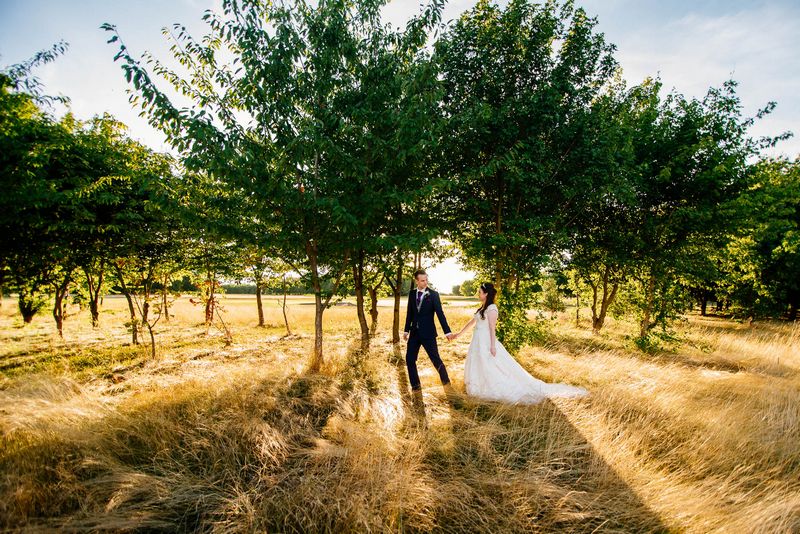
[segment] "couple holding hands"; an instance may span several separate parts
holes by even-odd
[[[457,333],[451,332],[445,316],[439,294],[428,287],[428,278],[426,272],[419,269],[414,275],[416,286],[409,292],[404,338],[407,342],[406,363],[412,391],[421,391],[421,383],[416,365],[420,348],[424,348],[437,371],[443,385],[450,384],[450,378],[438,352],[437,338],[438,333],[433,319],[436,315],[448,341],[458,338],[473,326],[473,336],[466,355],[464,378],[466,394],[487,400],[506,402],[514,404],[534,404],[551,397],[579,397],[588,394],[585,389],[562,384],[550,384],[534,378],[514,359],[496,338],[498,310],[494,302],[497,291],[491,283],[481,283],[478,293],[481,304],[469,322]]]

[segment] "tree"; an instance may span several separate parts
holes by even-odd
[[[276,231],[274,242],[283,259],[310,281],[315,297],[315,339],[311,369],[319,369],[323,362],[322,318],[357,250],[349,236],[358,230],[358,186],[364,181],[351,179],[365,170],[364,161],[345,149],[362,125],[350,122],[352,103],[347,104],[360,66],[359,47],[380,29],[379,10],[383,2],[375,0],[320,2],[315,8],[299,1],[288,6],[262,2],[223,1],[223,14],[206,13],[210,34],[200,44],[177,25],[173,54],[189,70],[189,78],[182,78],[148,55],[150,67],[195,103],[193,109],[179,110],[123,44],[115,59],[122,59],[126,76],[136,90],[131,102],[140,105],[152,124],[162,130],[180,155],[184,165],[190,172],[204,172],[232,191],[246,195],[248,211]],[[412,22],[404,36],[415,43],[423,40],[441,12],[441,0],[437,0]],[[222,50],[235,58],[230,65],[222,63]],[[113,26],[103,25],[112,32],[111,43],[120,40]],[[326,280],[333,281],[331,292],[322,291]]]
[[[163,302],[163,296],[158,294],[156,287],[164,278],[164,273],[172,271],[175,264],[184,264],[186,243],[185,230],[178,206],[178,199],[173,195],[175,178],[172,157],[156,153],[137,143],[130,143],[128,156],[131,171],[128,176],[125,208],[115,213],[114,223],[122,229],[116,237],[110,262],[116,290],[124,295],[128,304],[132,339],[132,344],[138,344],[138,333],[141,327],[147,327],[151,343],[151,354],[155,358],[155,327],[168,311]]]
[[[55,45],[52,50],[40,52],[29,61],[9,67],[0,72],[0,177],[4,193],[0,201],[0,262],[17,289],[19,306],[25,324],[30,323],[35,315],[46,303],[44,292],[60,270],[59,263],[65,250],[47,236],[52,230],[63,176],[53,168],[52,152],[70,145],[71,138],[68,131],[40,108],[41,104],[52,101],[52,97],[43,96],[40,83],[30,72],[37,66],[52,61],[65,50],[65,45]],[[60,317],[54,307],[54,318]]]
[[[733,298],[746,315],[753,318],[770,314],[787,314],[789,320],[796,320],[800,303],[800,217],[800,160],[765,159],[753,165],[747,190],[734,202],[734,209],[738,214],[739,224],[732,233],[728,244],[717,257],[723,276],[719,292]]]
[[[461,295],[466,296],[475,296],[477,293],[478,285],[477,280],[473,279],[471,280],[466,280],[462,283],[460,287],[460,291]]]
[[[627,276],[634,257],[632,232],[636,231],[631,215],[636,212],[637,202],[632,176],[637,170],[633,149],[634,121],[648,93],[638,87],[628,91],[622,81],[614,80],[592,104],[591,116],[587,124],[594,142],[591,158],[587,162],[584,172],[592,178],[592,193],[582,205],[582,213],[568,229],[571,236],[568,252],[569,277],[579,303],[583,287],[587,288],[592,316],[592,330],[596,333],[601,330]],[[576,322],[580,318],[576,310]]]
[[[76,280],[76,273],[79,268],[90,274],[96,265],[98,285],[90,283],[96,279],[89,275],[93,323],[97,321],[97,306],[102,280],[103,264],[107,252],[106,241],[116,230],[109,218],[119,203],[118,184],[124,180],[124,162],[118,125],[109,117],[96,118],[88,124],[81,123],[69,114],[57,122],[36,107],[31,97],[8,94],[6,84],[2,89],[4,137],[8,150],[5,154],[2,177],[9,193],[3,198],[1,221],[3,236],[4,261],[10,268],[16,281],[20,298],[20,308],[25,322],[29,322],[44,302],[42,293],[50,289],[53,296],[53,315],[59,335],[63,335],[64,297]]]
[[[635,267],[632,275],[638,289],[635,301],[640,312],[640,337],[644,338],[652,328],[664,322],[683,308],[686,298],[676,286],[681,274],[691,272],[692,267],[702,261],[702,251],[719,247],[719,236],[724,235],[730,222],[724,215],[727,204],[742,192],[747,182],[747,159],[757,152],[759,144],[747,136],[747,129],[753,120],[741,118],[741,104],[735,92],[736,82],[728,81],[720,88],[711,88],[702,100],[689,100],[673,92],[662,101],[658,94],[660,89],[659,82],[641,87],[648,95],[637,116],[633,134],[636,172],[631,175],[637,205],[632,214]],[[768,106],[759,116],[769,112],[772,106]]]
[[[535,280],[549,257],[566,247],[569,229],[592,191],[593,174],[588,172],[596,142],[589,127],[591,104],[615,69],[611,46],[594,29],[597,22],[571,2],[534,4],[527,0],[512,0],[504,11],[486,0],[482,0],[456,22],[436,44],[435,57],[440,67],[444,88],[443,106],[447,122],[447,134],[443,154],[453,185],[448,197],[453,240],[465,254],[468,265],[493,280],[501,292],[499,303],[504,318],[503,327],[526,328],[525,311],[534,302],[531,294],[515,294]]]

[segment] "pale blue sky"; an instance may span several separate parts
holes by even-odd
[[[760,1],[728,0],[687,1],[629,0],[580,0],[576,2],[599,19],[599,29],[618,47],[617,56],[630,83],[637,83],[647,76],[660,74],[667,88],[673,87],[688,96],[702,96],[710,85],[719,85],[731,76],[740,82],[739,92],[748,115],[771,99],[779,102],[776,111],[752,130],[755,135],[775,134],[787,130],[800,130],[800,2],[784,0]],[[132,135],[157,149],[163,148],[160,135],[154,131],[128,106],[125,83],[119,66],[111,61],[117,48],[106,44],[107,34],[98,28],[103,21],[117,25],[129,48],[137,54],[147,49],[160,58],[170,58],[161,29],[177,21],[187,26],[193,35],[203,35],[206,25],[200,20],[205,9],[218,7],[221,0],[0,0],[0,67],[20,61],[62,38],[71,44],[66,56],[38,71],[49,92],[70,96],[73,110],[81,119],[107,110],[130,126]],[[385,10],[387,19],[399,24],[419,8],[419,0],[393,0]],[[447,4],[444,20],[452,19],[474,4],[474,0],[454,0]],[[800,154],[800,136],[780,145],[776,151],[793,157]]]
[[[618,49],[616,55],[630,84],[639,82],[647,76],[660,75],[666,87],[690,96],[702,97],[709,86],[718,86],[731,77],[741,82],[738,90],[746,114],[751,115],[770,100],[779,102],[775,112],[750,130],[753,135],[773,135],[790,129],[799,135],[779,145],[772,155],[800,156],[800,2],[784,0],[760,1],[728,0],[667,1],[651,0],[576,0],[592,16],[598,16],[599,28]],[[82,120],[107,110],[130,127],[131,135],[158,150],[166,150],[160,134],[149,127],[128,104],[124,78],[119,65],[111,62],[117,47],[105,43],[109,36],[98,28],[105,21],[116,25],[130,50],[137,55],[146,50],[163,59],[171,57],[160,29],[180,21],[197,37],[206,32],[201,17],[207,8],[217,8],[221,0],[0,0],[0,67],[19,62],[63,38],[71,45],[65,56],[37,72],[49,93],[70,96],[74,113]],[[385,8],[386,19],[399,25],[418,9],[420,0],[394,0]],[[466,277],[452,261],[449,266],[431,272],[431,282],[446,290]],[[454,0],[447,4],[444,19],[449,21],[474,4],[474,0]]]

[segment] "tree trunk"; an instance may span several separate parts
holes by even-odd
[[[64,294],[56,294],[54,304],[53,311],[53,315],[58,333],[59,337],[63,339],[63,310],[62,305]]]
[[[364,255],[362,250],[355,259],[352,266],[356,300],[357,314],[361,332],[361,338],[364,342],[369,339],[369,331],[364,308],[364,295],[363,272],[363,267]]]
[[[290,329],[287,315],[286,310],[287,286],[286,280],[286,276],[284,274],[283,279],[283,295],[282,310],[286,328],[287,330],[287,336],[291,336],[292,334]]]
[[[165,274],[164,276],[162,288],[162,316],[167,324],[170,320],[168,294],[169,296],[169,274]]]
[[[215,301],[215,277],[213,273],[208,273],[207,281],[208,287],[208,292],[205,310],[205,322],[207,330],[206,333],[208,333],[208,329],[213,321]]]
[[[575,293],[576,301],[576,314],[575,318],[576,322],[576,328],[579,328],[580,324],[580,290],[579,283],[580,281],[577,272],[574,276]]]
[[[610,307],[614,301],[619,287],[619,283],[613,283],[612,288],[610,293],[607,292],[607,288],[604,286],[604,291],[603,300],[601,304],[601,311],[598,319],[597,332],[603,327],[606,316]]]
[[[151,340],[151,356],[155,361],[156,355],[154,332],[153,328],[155,326],[149,322],[149,310],[150,309],[149,296],[147,293],[145,296],[145,300],[142,307],[142,323],[147,326],[149,335]]]
[[[324,308],[322,304],[322,298],[320,292],[315,292],[315,330],[314,349],[311,366],[311,370],[315,372],[319,371],[324,363],[323,350],[323,316]]]
[[[323,317],[324,309],[321,292],[321,285],[319,276],[317,251],[315,243],[309,240],[306,245],[307,256],[310,264],[310,270],[312,285],[314,291],[315,301],[315,331],[314,348],[310,367],[312,371],[316,372],[320,370],[324,362],[323,349]]]
[[[89,294],[89,304],[92,324],[93,328],[99,328],[100,296],[104,279],[104,266],[102,262],[99,266],[96,283],[90,267],[84,267],[84,273],[86,277]]]
[[[130,319],[132,338],[132,345],[138,345],[138,322],[135,308],[131,293],[128,289],[125,283],[123,275],[120,268],[115,263],[116,271],[116,275],[122,292],[125,297],[128,304]]]
[[[371,306],[370,309],[370,315],[371,319],[370,330],[369,329],[370,336],[374,336],[377,329],[378,309],[377,310],[378,302],[378,297],[377,293],[379,285],[377,286],[368,288]]]
[[[799,298],[793,298],[790,302],[790,306],[788,318],[789,321],[796,321],[798,314],[798,302]]]
[[[153,327],[150,323],[146,323],[151,341],[151,355],[153,360],[157,359],[156,358],[156,351],[154,335]]]
[[[63,323],[65,314],[64,305],[64,299],[67,294],[69,285],[71,281],[71,273],[68,273],[60,283],[56,283],[54,287],[55,291],[54,300],[54,304],[52,312],[56,325],[59,337],[63,338]]]
[[[502,299],[502,293],[503,289],[502,282],[502,275],[505,266],[503,262],[502,252],[496,255],[495,272],[495,278],[494,283],[497,294],[496,298],[499,300]],[[499,235],[503,233],[503,224],[502,201],[497,201],[493,207],[495,214],[495,234]],[[503,195],[502,178],[498,185],[498,196],[502,199]]]
[[[650,319],[652,315],[653,308],[655,297],[655,292],[656,278],[654,273],[651,273],[648,280],[645,308],[640,330],[640,337],[644,338],[651,328]]]
[[[607,264],[604,268],[602,282],[602,293],[599,295],[600,299],[600,309],[599,313],[597,312],[598,292],[597,284],[592,285],[593,290],[592,319],[593,332],[598,333],[602,328],[609,309],[615,299],[619,287],[619,283],[611,283],[611,288],[609,292],[609,278],[611,274],[611,269]]]
[[[396,274],[394,284],[393,284],[387,276],[387,282],[390,286],[393,292],[393,313],[392,336],[392,343],[396,344],[400,342],[400,301],[402,288],[404,260],[402,253],[398,253]]]
[[[413,270],[409,273],[410,277],[411,287],[415,286],[416,281],[414,277],[414,273],[422,268],[421,265],[421,256],[422,256],[421,252],[414,251],[413,256]],[[400,292],[402,289],[402,284],[400,287]]]
[[[707,306],[708,300],[707,296],[705,292],[704,291],[701,297],[700,305],[701,311],[701,316],[705,317],[707,314]]]
[[[123,293],[126,298],[128,305],[129,310],[133,345],[138,345],[138,321],[135,308],[133,301],[132,296],[128,290],[123,286]]]
[[[262,283],[259,277],[256,280],[256,297],[258,317],[258,326],[263,327],[265,326],[263,305],[262,300]]]

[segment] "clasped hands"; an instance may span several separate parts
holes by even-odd
[[[450,332],[450,333],[445,334],[445,336],[449,342],[457,338],[459,334]],[[407,341],[409,337],[409,333],[408,332],[404,332],[403,337],[404,341]]]

